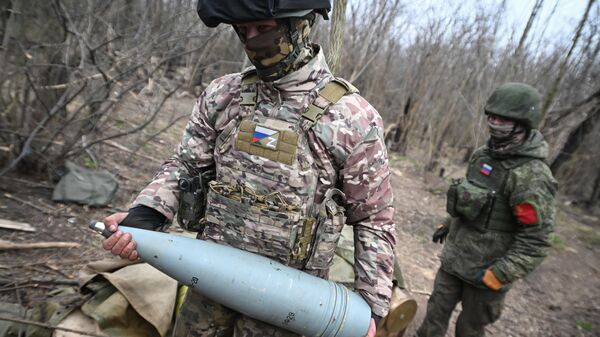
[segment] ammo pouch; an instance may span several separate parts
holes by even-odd
[[[317,218],[317,227],[312,242],[312,248],[308,260],[305,265],[306,269],[318,270],[321,269],[327,269],[332,265],[335,252],[344,225],[346,220],[344,204],[345,204],[345,194],[338,189],[332,188],[326,191],[324,200],[317,208],[318,213]]]
[[[201,238],[219,242],[224,242],[230,246],[272,258],[288,266],[292,260],[292,252],[301,222],[300,210],[296,206],[288,204],[280,193],[260,194],[244,184],[238,184],[234,185],[217,181],[210,181],[207,199],[206,228]]]
[[[205,214],[208,188],[208,183],[215,179],[215,168],[211,166],[195,177],[183,176],[178,180],[178,185],[180,193],[179,206],[177,213],[177,219],[180,226],[187,231],[200,232],[204,229],[204,224],[202,220]]]
[[[453,217],[458,217],[464,220],[464,222],[476,229],[484,231],[487,229],[489,219],[495,200],[495,193],[485,188],[480,187],[470,182],[466,179],[455,179],[452,183],[447,193],[447,212]]]

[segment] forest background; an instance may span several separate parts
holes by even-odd
[[[352,82],[384,118],[395,191],[396,220],[399,230],[397,253],[420,306],[424,308],[438,262],[439,246],[429,243],[435,220],[444,216],[444,194],[449,178],[462,175],[469,155],[487,139],[483,107],[493,88],[506,81],[530,83],[542,93],[545,117],[542,130],[551,147],[549,163],[560,184],[557,235],[553,237],[554,250],[538,271],[516,286],[502,320],[489,330],[491,336],[597,336],[600,332],[600,273],[596,262],[600,256],[600,150],[600,4],[595,0],[534,0],[523,14],[524,25],[511,25],[512,0],[440,4],[435,1],[385,0],[354,1],[336,0],[331,21],[320,21],[313,31],[314,40],[322,45],[334,74]],[[147,0],[0,0],[0,219],[34,223],[37,233],[24,233],[0,229],[0,300],[34,306],[45,299],[50,287],[39,286],[40,276],[74,278],[84,263],[102,257],[97,240],[76,219],[100,218],[115,210],[124,210],[176,145],[198,95],[217,76],[240,71],[250,65],[232,29],[224,24],[212,30],[202,25],[195,13],[195,0]],[[64,173],[67,160],[92,169],[107,169],[119,179],[119,193],[107,209],[51,202],[52,189]],[[67,251],[7,250],[4,239],[18,244],[69,238],[83,246]],[[580,15],[557,28],[553,23],[563,7],[576,3],[582,9]]]
[[[380,112],[388,126],[389,151],[420,158],[427,171],[438,171],[447,162],[467,158],[471,151],[485,142],[483,106],[492,89],[504,81],[521,81],[535,86],[543,94],[545,119],[543,130],[552,147],[550,162],[554,173],[561,182],[561,191],[572,196],[574,201],[593,207],[600,199],[600,153],[594,145],[600,140],[598,106],[600,62],[599,6],[590,0],[578,21],[561,29],[562,40],[543,35],[558,7],[559,1],[545,3],[553,11],[541,19],[539,14],[545,0],[536,0],[523,31],[507,25],[507,1],[486,2],[486,6],[453,5],[440,12],[434,8],[409,7],[406,1],[375,1],[336,2],[347,13],[329,22],[318,24],[313,39],[323,45],[336,75],[350,80]],[[180,111],[160,128],[156,128],[156,118],[167,101],[185,94],[196,95],[213,79],[223,74],[239,71],[249,65],[233,31],[226,24],[210,30],[200,23],[191,0],[148,1],[1,0],[0,8],[0,177],[12,170],[42,173],[53,179],[60,175],[65,160],[80,160],[97,167],[102,144],[118,139],[138,148],[188,115],[188,111]],[[133,103],[146,113],[140,118],[118,115],[124,103]]]

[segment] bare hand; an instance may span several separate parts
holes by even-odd
[[[370,325],[366,336],[364,337],[375,337],[376,332],[376,328],[374,319],[371,319]]]
[[[114,232],[111,236],[103,241],[102,245],[105,250],[109,251],[114,255],[119,256],[123,259],[127,259],[131,261],[134,261],[138,259],[138,253],[136,249],[136,242],[132,240],[131,234],[121,232],[118,228],[118,224],[122,222],[129,213],[124,212],[120,212],[111,215],[103,219],[104,224],[106,225],[109,231]]]

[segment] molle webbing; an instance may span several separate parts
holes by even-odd
[[[240,107],[241,109],[240,113],[242,118],[248,115],[253,112],[257,102],[257,96],[256,83],[259,79],[257,73],[253,70],[242,73],[241,87],[240,96]]]
[[[517,223],[513,215],[512,210],[510,206],[506,197],[502,194],[498,194],[493,201],[493,206],[490,213],[487,228],[489,230],[503,232],[515,232],[517,229]]]
[[[302,224],[301,232],[296,241],[292,255],[292,265],[303,267],[309,257],[309,249],[314,249],[314,247],[310,247],[313,235],[312,230],[316,223],[317,227],[323,227],[323,223],[329,216],[339,216],[344,214],[344,205],[346,202],[345,194],[340,190],[336,188],[329,188],[325,193],[323,201],[317,208],[317,219],[305,218]],[[338,238],[341,233],[341,226],[338,234]]]
[[[289,204],[279,192],[275,192],[268,194],[260,194],[250,187],[246,185],[240,184],[233,185],[215,181],[211,181],[209,184],[209,188],[214,192],[220,195],[231,199],[250,204],[256,207],[278,211],[287,212],[297,212],[299,208],[298,205]]]
[[[292,252],[292,265],[298,266],[302,267],[306,260],[308,256],[308,250],[312,240],[312,229],[316,221],[312,218],[307,217],[303,221],[301,231],[299,235],[296,240],[294,248]]]
[[[254,114],[257,103],[257,82],[260,81],[255,69],[249,69],[242,74],[240,94],[240,116],[241,120],[235,145],[238,150],[286,164],[292,165],[297,155],[298,133],[290,131],[279,129],[276,149],[270,149],[252,142],[254,132],[258,124],[249,117]],[[313,239],[315,229],[325,218],[328,212],[339,216],[336,202],[333,198],[333,191],[327,191],[323,205],[327,207],[313,216],[306,216],[301,222],[299,230],[295,240],[289,265],[296,267],[303,267],[311,255],[312,245],[316,244]],[[308,106],[299,121],[297,127],[305,132],[311,129],[327,111],[332,105],[337,103],[343,96],[349,93],[358,93],[357,89],[349,83],[342,79],[333,79],[318,90],[318,95]],[[342,200],[344,195],[340,192]]]

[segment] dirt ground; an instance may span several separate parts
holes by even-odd
[[[28,223],[37,229],[34,233],[0,229],[0,239],[18,243],[49,241],[66,241],[79,243],[81,247],[68,249],[0,250],[0,301],[16,303],[32,307],[44,302],[49,291],[65,284],[76,283],[79,269],[89,262],[108,257],[100,248],[101,238],[86,228],[91,219],[100,219],[116,210],[126,210],[138,191],[149,181],[162,160],[170,154],[181,134],[186,121],[181,121],[167,132],[146,144],[133,154],[104,144],[96,153],[101,158],[100,167],[109,170],[119,179],[120,187],[114,202],[108,208],[92,208],[78,205],[53,203],[51,199],[53,183],[45,178],[33,177],[16,172],[0,178],[0,218]],[[554,245],[544,263],[526,279],[519,281],[508,295],[505,311],[499,321],[488,328],[488,336],[600,336],[600,248],[600,220],[570,205],[560,196],[558,202],[559,208]],[[425,175],[419,162],[391,154],[398,238],[397,254],[408,287],[419,304],[419,311],[406,336],[412,336],[423,318],[427,301],[439,263],[438,257],[442,246],[431,242],[430,238],[436,223],[444,217],[446,180],[433,176]],[[193,100],[185,97],[168,106],[168,110],[191,110]],[[119,139],[120,145],[134,149],[134,139]],[[449,176],[460,176],[465,168],[450,170]],[[459,307],[453,316],[448,336],[453,336],[453,326]]]

